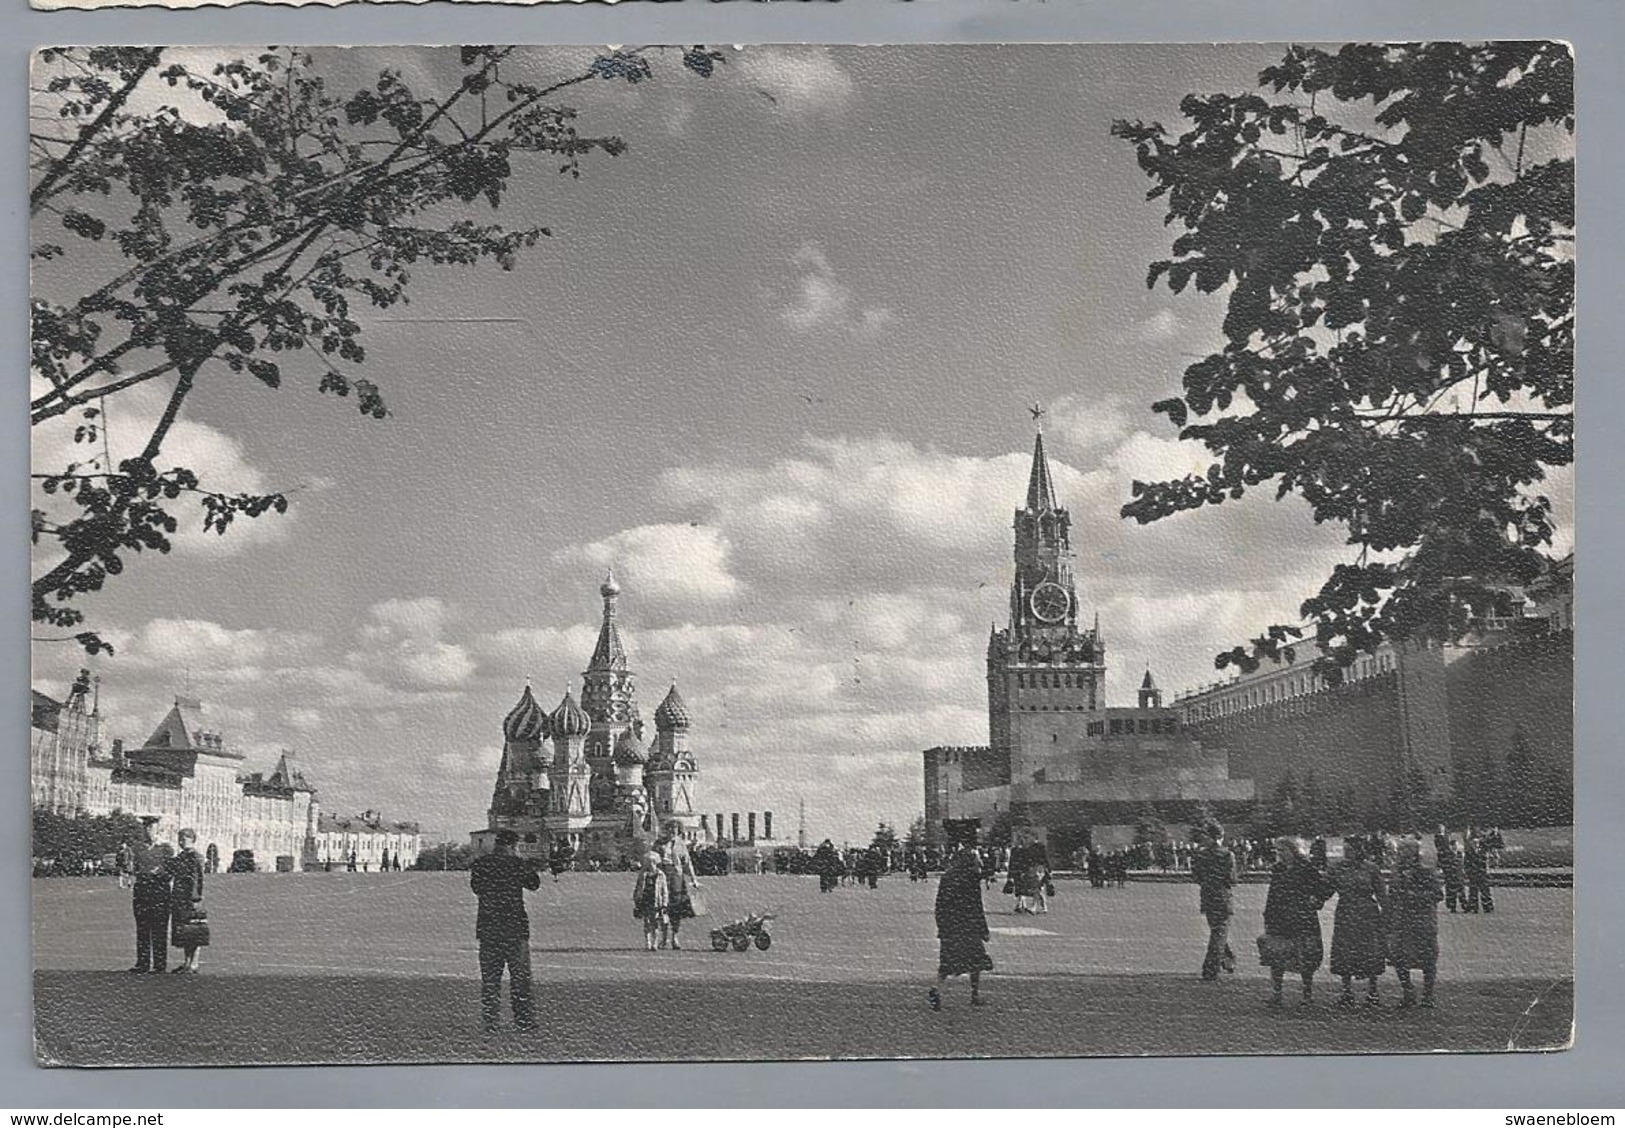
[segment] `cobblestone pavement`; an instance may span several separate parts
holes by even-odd
[[[688,922],[682,951],[647,952],[630,910],[631,875],[571,874],[529,896],[540,1031],[479,1033],[473,911],[466,873],[334,874],[220,876],[207,893],[214,938],[198,977],[126,975],[134,951],[129,895],[105,879],[34,881],[36,1039],[42,1060],[64,1064],[862,1057],[1434,1051],[1561,1047],[1568,1041],[1572,1014],[1571,949],[1572,891],[1547,888],[1499,890],[1493,916],[1441,916],[1441,1007],[1399,1012],[1393,975],[1384,980],[1385,1006],[1376,1012],[1339,1010],[1333,983],[1322,973],[1313,1006],[1267,1009],[1267,975],[1254,956],[1264,888],[1239,888],[1232,940],[1241,968],[1220,984],[1203,984],[1196,975],[1206,935],[1193,887],[1156,883],[1104,891],[1065,881],[1046,916],[1016,916],[996,890],[986,893],[996,970],[983,983],[989,1006],[971,1010],[963,981],[949,982],[940,1014],[923,1004],[937,956],[931,907],[936,884],[886,877],[875,891],[852,886],[821,896],[812,877],[738,876],[706,881],[710,919]],[[769,951],[712,952],[706,930],[721,919],[765,909],[777,912]],[[1329,947],[1330,907],[1322,916]]]

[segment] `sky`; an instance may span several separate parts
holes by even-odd
[[[1134,481],[1177,477],[1209,463],[1147,405],[1177,391],[1183,367],[1221,343],[1222,297],[1146,290],[1145,271],[1173,239],[1128,146],[1108,135],[1115,117],[1178,122],[1178,100],[1189,91],[1245,90],[1280,51],[1266,46],[734,48],[708,81],[661,59],[653,82],[576,87],[581,130],[624,137],[625,155],[589,157],[578,181],[541,162],[519,166],[500,221],[547,224],[554,233],[506,273],[494,268],[417,270],[410,306],[364,317],[368,377],[381,385],[393,414],[378,422],[315,390],[317,373],[289,370],[279,391],[227,376],[201,384],[165,451],[223,489],[290,490],[291,510],[207,535],[195,515],[169,556],[142,558],[83,607],[117,652],[93,661],[111,734],[139,743],[185,691],[257,770],[291,749],[330,811],[380,810],[458,840],[483,823],[501,749],[501,720],[529,680],[548,705],[579,685],[601,615],[598,586],[611,565],[621,583],[620,616],[645,719],[674,680],[690,705],[703,811],[772,811],[787,834],[804,800],[809,836],[864,840],[881,819],[905,827],[922,809],[921,749],[987,742],[984,654],[989,625],[1007,616],[1012,514],[1024,496],[1038,401],[1059,496],[1071,512],[1082,613],[1101,616],[1111,704],[1129,704],[1146,668],[1171,693],[1214,681],[1213,654],[1284,620],[1350,550],[1301,503],[1257,497],[1142,527],[1116,516]],[[401,68],[413,83],[445,81],[447,57],[427,48],[320,52],[335,82]],[[137,388],[109,408],[114,451],[157,416],[162,388]],[[35,686],[60,697],[85,658],[68,646],[35,645]],[[528,49],[522,64],[538,77],[578,72],[594,49]],[[37,429],[35,462],[59,461],[66,437]],[[1549,489],[1568,528],[1573,478],[1566,472]],[[155,87],[135,103],[154,106],[173,95]]]

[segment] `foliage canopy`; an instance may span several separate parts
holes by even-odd
[[[475,210],[500,208],[517,176],[534,174],[532,160],[579,178],[585,157],[623,153],[621,138],[586,134],[559,95],[583,83],[605,80],[638,84],[654,77],[648,51],[606,53],[572,75],[541,82],[512,46],[448,49],[453,77],[438,90],[417,90],[400,71],[385,69],[371,83],[338,83],[309,52],[285,48],[202,63],[195,52],[165,48],[68,48],[40,52],[30,138],[36,296],[32,305],[33,427],[66,417],[85,456],[33,475],[46,507],[33,510],[34,542],[53,541],[61,556],[33,582],[33,621],[75,631],[85,620],[74,599],[98,590],[138,552],[168,552],[183,495],[202,502],[205,530],[223,534],[234,520],[287,510],[286,493],[236,494],[209,488],[194,469],[163,462],[163,446],[192,390],[206,380],[276,389],[289,379],[314,383],[321,393],[351,398],[371,420],[389,415],[381,386],[364,375],[363,310],[404,304],[417,269],[493,263],[506,270],[551,230],[475,221]],[[152,382],[162,391],[163,407],[135,456],[113,460],[105,429],[108,398]],[[698,47],[680,51],[686,69],[707,77],[723,56]],[[92,630],[69,636],[93,653],[110,647]],[[52,276],[67,277],[72,298],[51,300]]]
[[[1147,285],[1225,296],[1224,345],[1185,369],[1182,393],[1152,406],[1216,458],[1204,476],[1136,484],[1122,514],[1143,524],[1240,497],[1267,484],[1308,501],[1315,520],[1346,525],[1355,559],[1339,565],[1300,610],[1318,642],[1317,670],[1332,681],[1355,656],[1389,639],[1460,637],[1476,619],[1505,612],[1509,591],[1541,574],[1554,533],[1550,501],[1537,491],[1549,468],[1569,465],[1573,456],[1574,234],[1573,63],[1566,45],[1543,42],[1351,45],[1334,52],[1295,46],[1261,74],[1258,92],[1185,97],[1180,107],[1189,127],[1177,136],[1159,124],[1118,121],[1112,132],[1130,144],[1179,233],[1169,258],[1151,264]],[[1263,659],[1291,659],[1302,625],[1278,625],[1216,660],[1251,670]]]

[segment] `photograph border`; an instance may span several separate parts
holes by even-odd
[[[0,820],[0,847],[9,858],[0,917],[0,1090],[39,1108],[236,1106],[727,1105],[1056,1105],[1501,1106],[1511,1108],[1618,1106],[1625,1097],[1616,1062],[1625,1056],[1625,985],[1614,966],[1625,916],[1617,895],[1576,898],[1576,1043],[1568,1051],[1503,1055],[899,1061],[775,1064],[673,1064],[506,1066],[359,1066],[65,1070],[34,1065],[27,867],[26,757],[16,756],[12,817]],[[1070,6],[1033,0],[847,0],[843,3],[739,0],[567,5],[549,7],[355,4],[339,8],[107,9],[84,13],[32,11],[19,0],[1,15],[6,32],[0,101],[13,121],[24,120],[29,52],[41,45],[76,43],[242,44],[541,43],[733,43],[1216,42],[1530,38],[1568,39],[1576,48],[1580,225],[1586,229],[1578,286],[1602,312],[1620,292],[1611,265],[1625,260],[1625,233],[1608,212],[1625,187],[1624,12],[1607,2],[1530,5],[1524,0],[1382,0],[1314,9],[1278,0],[1217,5],[1196,0]],[[1598,566],[1582,580],[1576,692],[1576,868],[1608,875],[1580,859],[1625,858],[1625,773],[1607,770],[1606,685],[1625,675],[1616,640],[1625,636],[1625,583],[1604,561],[1624,553],[1618,486],[1579,490],[1580,554]],[[27,573],[26,424],[8,421],[0,447],[0,508],[6,520],[9,575]],[[24,748],[29,626],[21,584],[4,603],[10,643],[0,649],[0,700]],[[20,362],[27,338],[28,258],[14,251],[0,275],[5,349]],[[1625,389],[1600,382],[1582,391],[1581,446],[1605,451],[1625,412]],[[1625,358],[1625,324],[1615,316],[1588,320],[1578,342],[1581,370],[1600,374]],[[25,135],[7,140],[17,172],[4,190],[13,248],[27,246]]]

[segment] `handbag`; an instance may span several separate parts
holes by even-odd
[[[172,947],[191,948],[208,946],[210,942],[210,926],[204,907],[201,902],[192,906],[191,911],[184,920],[176,920],[172,927]]]
[[[1013,878],[1007,880],[1003,888],[1003,893],[1006,895],[1013,895],[1015,892],[1015,883]]]
[[[1046,878],[1044,884],[1044,890],[1046,897],[1053,898],[1056,894],[1055,886],[1052,880]]]

